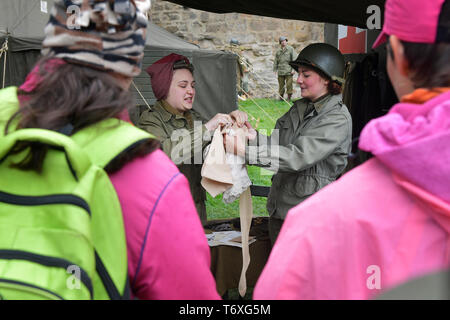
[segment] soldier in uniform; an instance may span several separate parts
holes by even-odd
[[[279,39],[280,48],[276,52],[274,62],[273,71],[277,74],[278,78],[280,100],[283,100],[285,89],[288,95],[288,99],[290,102],[293,92],[293,75],[295,72],[288,63],[295,60],[295,53],[293,47],[287,44],[288,40],[287,38],[282,36]]]
[[[229,51],[237,55],[237,66],[236,75],[237,91],[238,97],[242,100],[246,100],[246,96],[249,95],[248,76],[250,63],[248,59],[243,56],[242,51],[243,51],[238,40],[233,37],[230,41],[229,45],[225,47],[225,51]]]

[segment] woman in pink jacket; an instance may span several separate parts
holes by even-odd
[[[450,36],[450,0],[388,0],[386,4],[384,28],[374,47],[387,41],[387,68],[390,79],[401,102],[394,106],[387,115],[371,121],[361,133],[359,147],[374,154],[373,158],[345,175],[290,211],[266,266],[256,286],[254,293],[254,299],[369,299],[401,283],[428,273],[449,268],[450,263]]]
[[[110,1],[83,2],[84,17],[88,17],[89,28],[70,29],[65,18],[66,4],[61,1],[57,2],[46,30],[44,42],[44,58],[29,75],[19,91],[20,108],[20,126],[26,128],[44,128],[57,131],[61,125],[70,121],[70,134],[107,118],[128,119],[127,107],[131,102],[131,94],[128,90],[133,76],[138,75],[143,55],[146,20],[139,22],[139,6],[150,7],[149,0],[134,0],[129,3],[137,16],[122,15]],[[132,298],[147,299],[220,299],[210,267],[210,253],[206,238],[191,195],[188,182],[175,165],[159,148],[159,143],[153,139],[119,155],[120,166],[112,170],[105,169],[117,193],[122,210],[126,236],[128,263],[128,277]],[[111,23],[111,14],[124,24]],[[109,46],[107,54],[103,49],[104,44]],[[107,15],[101,15],[106,9],[110,10]]]

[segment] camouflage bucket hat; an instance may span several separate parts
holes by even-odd
[[[130,77],[140,75],[146,37],[147,19],[146,13],[150,8],[150,0],[62,0],[56,0],[51,12],[49,21],[44,29],[45,35],[42,45],[42,54],[62,59],[70,63],[83,65],[102,70],[114,72]]]

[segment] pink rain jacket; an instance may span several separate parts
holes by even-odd
[[[140,299],[171,299],[194,300],[220,299],[213,276],[210,270],[210,250],[190,192],[188,181],[171,161],[160,149],[146,156],[135,159],[119,171],[109,176],[116,190],[122,207],[127,241],[129,278],[133,295]]]
[[[414,277],[449,267],[450,240],[450,91],[436,97],[423,104],[398,103],[386,116],[373,120],[365,127],[361,135],[360,148],[372,152],[375,157],[349,172],[334,183],[329,185],[301,204],[290,210],[265,268],[254,290],[254,299],[367,299]]]

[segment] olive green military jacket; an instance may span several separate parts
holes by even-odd
[[[287,113],[277,120],[274,132],[268,137],[259,133],[256,140],[249,143],[246,153],[246,159],[249,164],[265,167],[276,172],[272,179],[272,185],[268,196],[267,207],[270,216],[281,219],[285,218],[288,210],[295,206],[325,186],[337,179],[344,170],[347,164],[347,158],[351,148],[352,128],[352,120],[347,108],[343,103],[341,95],[327,95],[315,103],[305,99],[297,100]]]
[[[139,127],[154,135],[160,140],[163,151],[167,154],[178,167],[181,173],[185,175],[189,182],[191,191],[197,210],[202,222],[207,221],[206,206],[205,208],[206,193],[204,189],[201,185],[201,170],[203,162],[203,150],[211,140],[211,135],[204,125],[204,120],[198,113],[193,110],[188,111],[182,114],[173,109],[166,101],[157,101],[151,110],[147,110],[142,113],[139,122]]]
[[[287,46],[283,49],[284,48],[279,48],[276,52],[274,62],[273,71],[278,71],[278,75],[281,76],[286,75],[290,75],[293,70],[289,63],[290,62],[296,59],[295,53],[293,47],[286,45]]]

